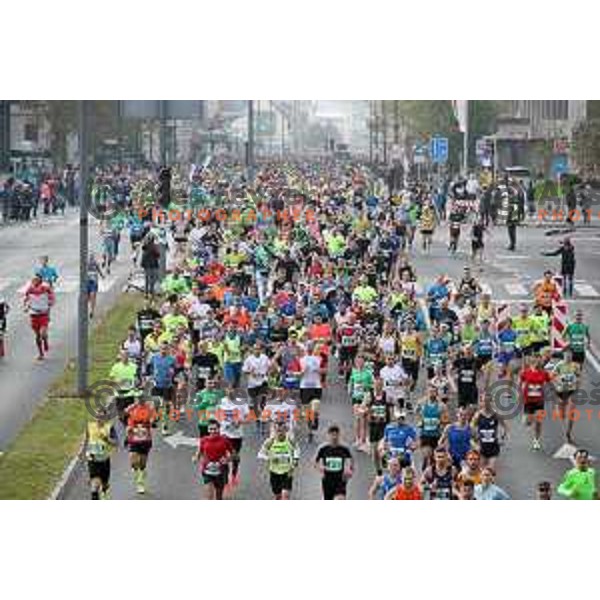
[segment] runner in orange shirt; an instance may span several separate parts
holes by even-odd
[[[422,500],[423,498],[421,489],[416,483],[416,473],[414,468],[410,467],[406,467],[403,471],[402,478],[402,483],[396,486],[389,491],[385,498],[387,500]]]
[[[551,317],[553,303],[560,299],[560,291],[557,284],[552,277],[553,276],[552,271],[546,271],[544,274],[544,278],[534,286],[535,306],[541,306]]]

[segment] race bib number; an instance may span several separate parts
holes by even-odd
[[[204,474],[206,475],[213,476],[217,476],[221,474],[221,470],[222,470],[220,463],[216,462],[211,462],[207,463],[204,469]]]
[[[352,398],[355,400],[362,400],[364,396],[365,391],[363,385],[361,384],[354,384],[353,387],[352,394]]]
[[[343,468],[343,458],[339,457],[327,457],[325,460],[325,470],[329,472],[341,472]]]
[[[147,427],[139,425],[133,428],[132,433],[131,431],[130,441],[136,443],[148,441],[150,438],[150,433]]]
[[[490,444],[495,442],[495,430],[493,429],[484,429],[480,431],[481,441],[483,443],[485,443]]]
[[[371,407],[371,415],[375,418],[382,419],[386,418],[387,410],[386,406],[382,405],[375,405]]]
[[[291,465],[292,459],[289,453],[285,452],[281,453],[277,453],[273,454],[272,459],[273,465],[276,466],[283,467]]]
[[[435,432],[438,430],[439,424],[439,419],[437,418],[424,418],[423,423],[423,430],[427,432]]]
[[[465,384],[468,384],[473,383],[474,379],[474,371],[472,370],[463,370],[461,373],[461,382]]]
[[[342,339],[342,346],[345,347],[354,347],[356,344],[356,337],[354,336],[343,336]]]

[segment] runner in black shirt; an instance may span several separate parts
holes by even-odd
[[[325,500],[346,499],[346,488],[348,479],[352,476],[353,468],[353,459],[350,450],[345,446],[339,444],[340,431],[338,425],[333,425],[328,429],[328,433],[330,442],[322,446],[319,450],[315,459],[315,466],[322,472],[322,483],[323,497]]]
[[[295,273],[300,271],[300,268],[297,262],[291,256],[288,251],[283,258],[278,261],[277,268],[278,271],[283,271],[285,275],[284,281],[287,283],[293,283]]]
[[[454,361],[454,369],[456,373],[458,404],[459,407],[471,407],[471,415],[474,407],[478,405],[478,389],[477,385],[478,363],[474,355],[472,345],[464,346],[462,355]]]
[[[220,368],[219,365],[219,361],[218,356],[208,350],[208,342],[204,340],[199,343],[198,353],[193,356],[192,363],[195,373],[196,389],[198,391],[205,389],[207,380],[216,378]]]
[[[137,326],[143,346],[143,340],[154,330],[154,323],[156,320],[160,320],[160,313],[156,310],[152,301],[151,300],[147,300],[144,307],[139,311],[137,313]]]

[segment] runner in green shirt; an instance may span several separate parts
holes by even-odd
[[[541,306],[537,306],[533,315],[529,315],[530,331],[529,341],[534,352],[538,352],[550,344],[550,320],[548,315]]]
[[[359,355],[355,360],[355,365],[350,375],[348,387],[348,391],[353,407],[355,439],[354,446],[367,452],[370,452],[370,447],[367,443],[366,437],[367,429],[367,412],[364,406],[364,397],[374,389],[374,379],[372,371],[366,367],[364,357]]]
[[[136,364],[129,359],[129,353],[125,350],[121,350],[118,361],[114,363],[109,372],[109,378],[116,384],[118,388],[116,400],[117,413],[121,421],[125,423],[125,409],[133,403],[138,393],[136,388],[138,368]]]
[[[293,480],[293,472],[298,464],[300,456],[298,447],[290,438],[288,434],[288,427],[286,422],[277,421],[275,424],[275,435],[265,441],[259,452],[258,457],[268,461],[271,488],[274,495],[275,499],[289,499]]]
[[[162,282],[161,286],[164,293],[168,295],[174,294],[183,295],[190,292],[191,288],[189,281],[178,272],[175,272],[167,276]]]
[[[589,466],[589,455],[586,450],[580,449],[575,454],[576,466],[567,472],[557,490],[559,494],[573,500],[589,500],[600,499],[599,493],[597,485],[596,471]]]
[[[590,342],[590,338],[589,327],[583,323],[583,314],[580,308],[576,312],[574,322],[568,324],[565,333],[566,338],[573,355],[573,360],[579,364],[582,365],[585,359],[585,351]]]
[[[217,417],[217,410],[224,396],[224,391],[216,387],[216,381],[213,379],[208,379],[206,383],[206,388],[197,393],[191,406],[195,412],[198,419],[198,427],[200,438],[208,435],[208,421]]]

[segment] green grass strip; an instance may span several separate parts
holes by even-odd
[[[47,398],[37,408],[31,420],[21,431],[0,459],[0,499],[46,499],[52,492],[70,462],[80,448],[85,425],[89,417],[82,399],[75,396],[76,370],[72,362],[50,387]],[[126,336],[128,326],[134,323],[136,312],[143,306],[142,296],[126,294],[120,297],[118,302],[96,326],[90,338],[90,384],[107,377],[109,367],[115,360],[120,344]]]

